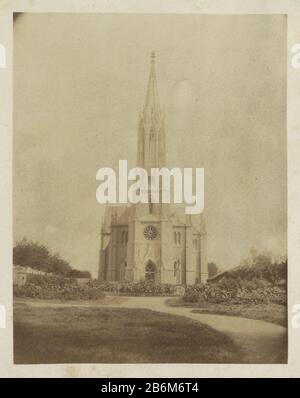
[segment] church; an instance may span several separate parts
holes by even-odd
[[[121,206],[106,206],[104,218],[101,227],[101,235],[98,279],[104,281],[115,281],[132,282],[147,281],[157,284],[190,285],[196,283],[205,283],[208,277],[206,253],[206,228],[202,214],[189,215],[185,214],[184,208],[167,203],[152,203],[140,203]],[[156,167],[160,168],[165,166],[166,145],[164,117],[160,108],[155,67],[155,56],[152,52],[150,63],[150,72],[144,107],[140,116],[138,128],[137,157],[137,166],[142,167],[150,173],[150,169]]]

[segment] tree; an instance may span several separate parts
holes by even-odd
[[[87,278],[91,279],[91,275],[89,271],[82,271],[74,269],[68,273],[68,277],[73,278]]]
[[[72,268],[68,262],[60,257],[59,253],[52,254],[46,246],[32,241],[28,241],[25,237],[21,241],[17,242],[13,250],[13,261],[15,265],[26,267],[30,267],[45,272],[57,274],[68,277],[81,277],[90,278],[91,276],[88,271],[80,271]]]
[[[251,256],[248,258],[242,261],[241,266],[238,267],[230,271],[229,275],[232,277],[238,277],[244,280],[263,279],[275,285],[281,281],[287,279],[287,261],[286,257],[279,256],[274,260],[270,253],[260,253],[252,251]]]
[[[218,269],[217,265],[213,262],[209,262],[211,263],[208,263],[208,276],[211,277],[217,274],[218,273]]]

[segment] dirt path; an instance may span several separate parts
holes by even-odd
[[[165,297],[111,297],[100,303],[54,303],[38,301],[29,301],[17,300],[16,303],[25,304],[36,306],[60,307],[65,306],[101,306],[143,309],[148,309],[165,313],[186,317],[210,326],[215,329],[230,336],[239,346],[242,352],[241,363],[285,363],[287,359],[287,328],[263,321],[224,315],[193,313],[191,308],[175,307],[171,307],[167,305]]]
[[[271,323],[262,321],[224,315],[193,313],[191,308],[175,307],[171,307],[166,304],[166,299],[161,297],[128,297],[126,302],[121,305],[130,308],[140,308],[153,310],[186,317],[208,325],[217,330],[228,335],[241,347],[243,355],[242,363],[279,363],[286,362],[287,338],[287,331],[285,327]]]

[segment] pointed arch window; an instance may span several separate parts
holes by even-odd
[[[128,231],[122,231],[121,236],[121,243],[122,245],[126,245],[128,242]]]
[[[174,276],[176,279],[176,283],[178,283],[178,285],[181,281],[181,264],[179,260],[175,260],[173,266],[174,264]]]
[[[155,136],[154,129],[151,129],[150,132],[150,141],[153,140],[154,140]]]
[[[178,232],[178,237],[177,241],[178,239],[178,244],[181,245],[181,234],[182,233]]]
[[[154,263],[153,263],[150,259],[146,265],[145,270],[145,280],[148,282],[154,282],[155,280],[156,267]]]
[[[178,263],[176,260],[174,263],[174,276],[176,276],[178,267]]]
[[[149,214],[152,214],[153,212],[153,206],[151,194],[151,176],[148,176],[148,198],[149,210]]]

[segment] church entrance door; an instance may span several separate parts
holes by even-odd
[[[146,282],[150,282],[155,283],[155,278],[156,268],[155,264],[151,261],[148,261],[146,265],[145,272],[145,278]]]

